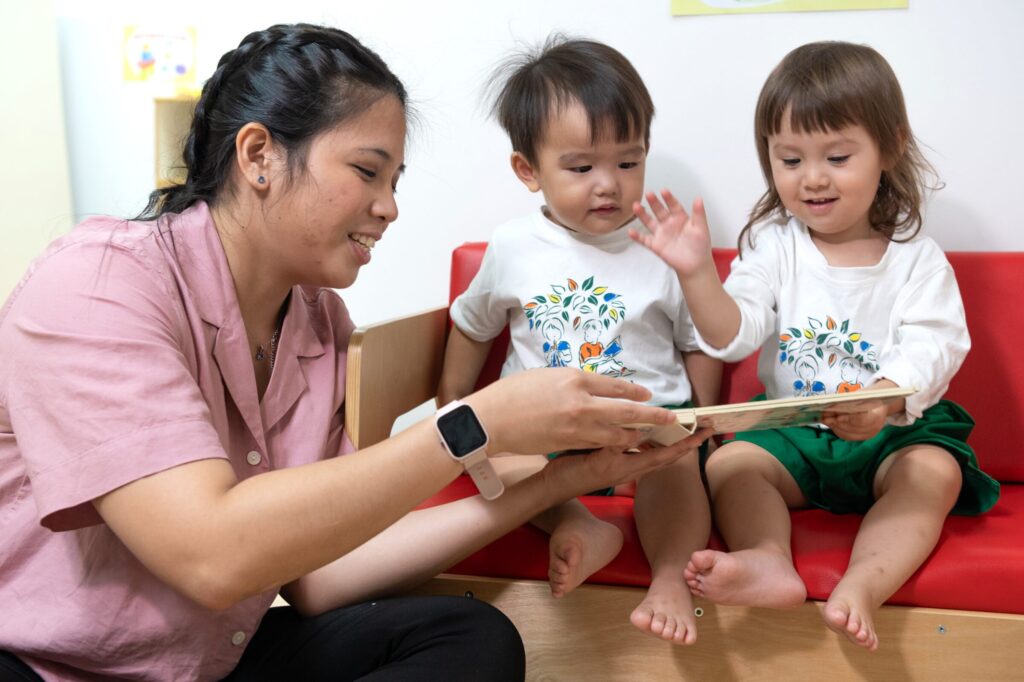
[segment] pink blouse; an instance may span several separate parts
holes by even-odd
[[[129,482],[184,463],[209,458],[227,458],[240,479],[337,455],[353,448],[342,432],[346,349],[353,326],[342,300],[332,291],[298,286],[292,292],[270,382],[261,403],[258,398],[248,344],[224,250],[206,204],[200,203],[184,212],[147,223],[93,217],[53,244],[34,262],[0,314],[0,648],[17,654],[46,679],[65,680],[100,675],[152,680],[220,679],[232,670],[277,592],[271,590],[218,613],[204,609],[153,576],[103,523],[90,501]]]

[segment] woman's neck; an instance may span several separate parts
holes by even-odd
[[[238,207],[214,206],[211,213],[222,244],[233,280],[243,322],[251,342],[255,344],[266,343],[278,326],[281,308],[285,301],[291,288],[291,283],[283,281],[279,274],[279,265],[263,241],[264,230],[259,211],[246,211]],[[241,216],[251,216],[254,220],[242,222]]]

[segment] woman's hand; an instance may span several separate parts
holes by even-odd
[[[672,445],[662,446],[646,443],[629,452],[613,447],[599,448],[587,454],[559,457],[549,462],[542,472],[554,496],[559,499],[569,499],[600,488],[609,487],[636,480],[648,472],[667,466],[689,453],[693,456],[699,456],[696,451],[700,444],[712,434],[711,429],[704,429]]]
[[[611,446],[622,450],[637,446],[644,437],[639,431],[621,426],[628,424],[671,424],[677,417],[667,409],[642,405],[651,396],[649,391],[631,382],[568,368],[542,368],[522,372],[503,379],[466,398],[466,402],[474,407],[491,438],[490,453],[536,454],[572,449],[589,449]]]
[[[633,207],[634,212],[651,234],[642,234],[632,228],[629,233],[632,238],[652,251],[684,278],[712,265],[711,239],[702,200],[698,197],[694,202],[692,215],[688,215],[685,209],[669,190],[663,190],[661,194],[664,199],[664,204],[654,192],[648,192],[646,196],[652,215],[646,211],[640,202],[636,202]]]

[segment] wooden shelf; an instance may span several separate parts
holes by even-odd
[[[182,154],[183,143],[188,134],[196,99],[192,97],[173,97],[171,98],[156,98],[154,102],[155,118],[155,184],[159,188],[184,182],[186,176]]]

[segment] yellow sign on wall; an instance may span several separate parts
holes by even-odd
[[[143,81],[153,83],[167,93],[187,93],[196,90],[196,32],[194,27],[186,27],[179,29],[156,29],[140,26],[129,26],[124,29],[123,60],[125,81]]]
[[[846,10],[891,9],[907,9],[909,0],[672,0],[672,15],[734,14],[753,13]]]

